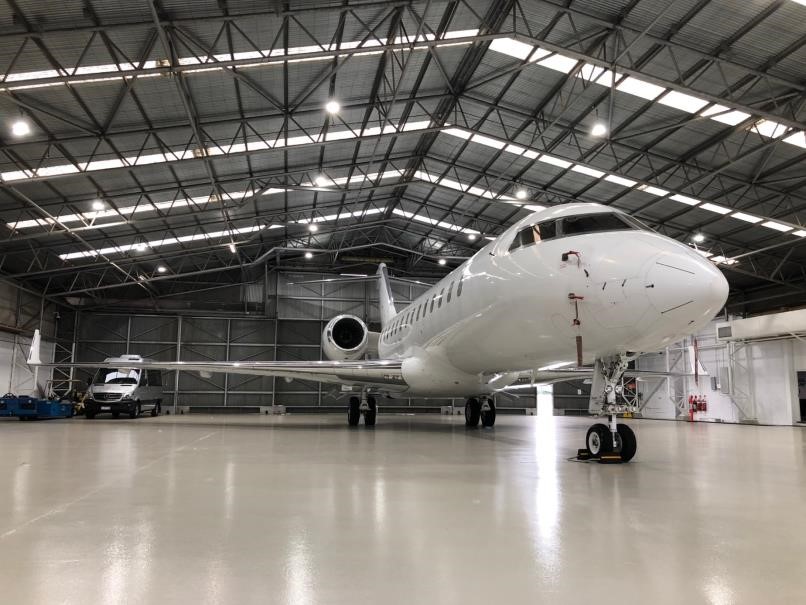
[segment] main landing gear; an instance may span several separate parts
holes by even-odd
[[[496,410],[494,400],[490,397],[485,397],[478,398],[472,397],[467,400],[465,407],[465,419],[467,427],[477,427],[480,420],[483,427],[491,427],[495,424],[496,414]]]
[[[589,428],[586,436],[585,447],[579,451],[579,459],[595,459],[604,463],[629,462],[637,453],[637,438],[629,426],[617,422],[618,414],[638,411],[637,399],[622,396],[623,383],[622,378],[630,360],[625,354],[613,358],[596,361],[589,408],[589,412],[595,415],[609,417],[609,424],[598,423]]]
[[[358,426],[362,413],[364,417],[365,426],[375,426],[377,413],[377,405],[375,397],[367,395],[361,398],[355,396],[350,397],[347,415],[349,426]]]

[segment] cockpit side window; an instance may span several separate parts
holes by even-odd
[[[621,215],[614,213],[599,213],[595,214],[574,216],[567,216],[562,219],[562,235],[566,236],[597,232],[620,230],[629,230],[636,229],[636,226],[624,219]]]
[[[551,220],[536,224],[525,228],[518,232],[509,248],[510,252],[518,248],[529,246],[534,244],[540,241],[544,241],[556,237],[557,233],[556,228],[556,221]]]

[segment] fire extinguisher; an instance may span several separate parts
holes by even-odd
[[[707,412],[707,400],[705,395],[704,395],[699,399],[701,399],[699,409],[699,411],[703,412]]]

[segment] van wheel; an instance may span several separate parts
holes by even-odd
[[[129,413],[129,418],[133,419],[137,418],[140,414],[141,410],[139,401],[134,406]]]

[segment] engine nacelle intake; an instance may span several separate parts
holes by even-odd
[[[360,359],[367,351],[369,343],[369,331],[365,323],[358,317],[351,315],[340,315],[330,320],[324,330],[322,338],[323,351],[327,358],[333,361],[348,361]]]

